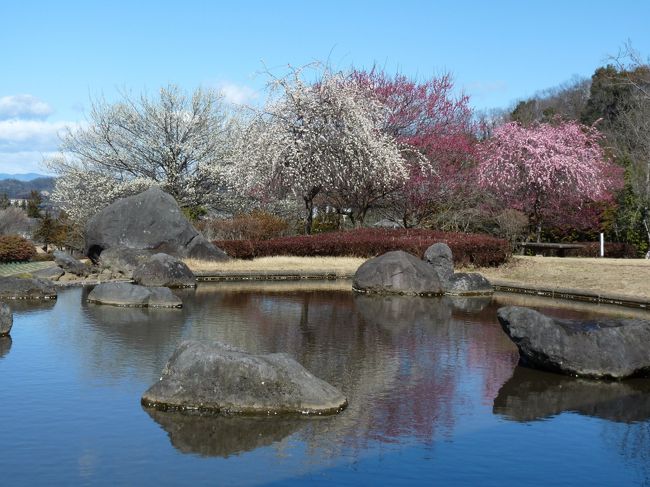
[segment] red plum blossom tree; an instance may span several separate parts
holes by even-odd
[[[399,74],[390,76],[376,68],[369,71],[354,71],[351,76],[358,84],[370,90],[385,107],[386,113],[382,128],[384,132],[395,138],[402,148],[415,149],[410,158],[408,151],[404,151],[407,158],[409,175],[400,190],[392,194],[390,209],[404,226],[418,225],[449,204],[457,208],[461,206],[471,190],[475,188],[468,185],[468,181],[476,180],[471,174],[475,143],[471,108],[469,106],[469,97],[463,94],[455,95],[452,76],[448,74],[418,82]],[[415,157],[415,153],[424,156],[428,163],[423,165]]]

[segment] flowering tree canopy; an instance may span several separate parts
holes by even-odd
[[[292,194],[304,202],[306,213],[306,232],[310,234],[315,197],[326,194],[330,202],[342,208],[347,208],[358,222],[362,222],[369,207],[406,177],[406,166],[399,150],[392,137],[380,131],[385,116],[384,107],[368,92],[342,74],[324,71],[317,82],[307,83],[302,69],[294,69],[286,78],[272,79],[273,96],[262,111],[255,116],[241,138],[231,173],[231,183],[243,191],[263,193]]]
[[[357,83],[371,91],[377,100],[384,105],[386,113],[381,130],[394,137],[402,149],[407,148],[413,149],[412,153],[404,152],[410,163],[408,167],[409,174],[399,192],[392,193],[390,212],[398,216],[404,226],[418,225],[439,210],[442,202],[447,203],[453,199],[458,200],[469,190],[467,182],[475,179],[468,176],[474,154],[475,140],[473,133],[472,111],[469,105],[469,97],[463,94],[455,95],[452,76],[448,74],[418,82],[402,75],[389,76],[376,68],[369,71],[354,71],[351,76]],[[427,164],[413,163],[415,153],[425,156]],[[454,203],[460,205],[460,200]]]
[[[190,98],[174,85],[160,90],[159,97],[154,99],[143,96],[137,99],[124,95],[122,100],[112,105],[102,100],[94,102],[86,125],[74,130],[68,130],[62,138],[60,155],[48,161],[49,168],[60,176],[54,199],[61,202],[72,218],[85,218],[113,196],[123,195],[129,188],[140,187],[144,184],[157,184],[176,199],[182,207],[200,205],[219,183],[215,169],[227,150],[227,119],[221,104],[221,96],[215,92],[196,90]],[[66,194],[85,180],[92,191],[82,191],[90,200]]]
[[[480,149],[480,161],[478,169],[479,182],[483,187],[493,190],[509,207],[517,209],[528,215],[540,238],[542,225],[554,219],[559,221],[573,209],[580,208],[587,202],[610,200],[612,192],[622,187],[622,176],[619,168],[606,160],[599,142],[603,136],[595,129],[572,121],[554,124],[543,123],[525,127],[515,122],[505,124],[495,130],[493,137],[482,143]]]

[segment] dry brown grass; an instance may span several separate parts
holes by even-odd
[[[286,272],[304,271],[309,272],[335,272],[339,274],[353,274],[366,259],[350,257],[306,257],[279,256],[275,257],[266,257],[250,260],[232,260],[224,262],[209,262],[190,259],[184,261],[194,272],[249,272],[253,273]]]
[[[514,256],[509,262],[498,268],[457,269],[460,271],[480,272],[492,280],[508,281],[518,285],[542,286],[552,288],[569,288],[597,292],[650,298],[650,261],[643,259],[615,259],[536,257]],[[287,272],[303,271],[308,272],[336,272],[337,274],[352,275],[366,259],[360,258],[316,257],[288,257],[268,257],[251,260],[236,260],[220,263],[186,260],[191,269],[196,272],[248,272],[252,273]]]
[[[618,259],[572,258],[514,256],[508,263],[498,268],[489,268],[471,269],[485,275],[488,279],[508,281],[525,285],[541,286],[553,288],[570,288],[590,291],[650,298],[650,261],[643,259]]]

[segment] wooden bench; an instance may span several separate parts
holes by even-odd
[[[530,249],[534,251],[540,251],[544,256],[551,255],[554,253],[559,257],[565,257],[567,250],[578,249],[584,248],[585,246],[581,244],[563,243],[549,243],[527,242],[520,242],[519,245],[521,249],[521,254],[523,255],[526,249]]]

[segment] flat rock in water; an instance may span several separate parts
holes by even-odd
[[[61,267],[57,266],[53,266],[35,271],[31,273],[33,277],[40,279],[46,279],[54,281],[57,281],[64,275],[65,271]]]
[[[149,388],[142,396],[143,406],[164,410],[194,411],[225,414],[264,415],[289,414],[332,414],[340,412],[347,404],[347,400],[339,390],[313,375],[286,354],[253,355],[218,342],[194,341],[185,341],[175,351],[165,367],[161,379]]]
[[[46,280],[29,278],[7,277],[2,277],[0,280],[0,298],[11,299],[55,299],[57,296],[57,292],[51,282]]]
[[[497,316],[501,326],[518,348],[521,362],[528,366],[566,374],[585,377],[621,379],[637,375],[646,376],[650,371],[650,326],[650,321],[631,319],[602,319],[583,321],[551,318],[531,309],[512,306],[498,309]]]
[[[82,277],[86,277],[90,274],[90,270],[89,266],[82,262],[81,262],[65,252],[61,251],[56,251],[53,253],[54,259],[56,264],[66,272],[78,276]]]
[[[117,306],[134,307],[149,307],[172,308],[182,307],[182,301],[167,288],[155,287],[150,288],[123,282],[110,282],[97,285],[89,294],[87,298],[88,302],[100,304],[105,304]]]
[[[182,258],[187,257],[218,261],[230,259],[225,253],[206,240],[191,224],[183,214],[173,197],[155,186],[141,193],[130,197],[120,199],[103,209],[90,219],[85,228],[85,253],[96,263],[103,251],[116,247],[148,250],[162,252]]]
[[[453,273],[443,284],[446,294],[461,296],[482,295],[493,294],[494,289],[490,282],[485,277],[478,273]]]
[[[124,247],[114,247],[102,251],[99,257],[99,264],[101,268],[108,269],[114,273],[119,273],[128,278],[132,278],[134,270],[140,265],[148,260],[152,256],[152,251],[141,249],[132,249]]]
[[[138,284],[146,286],[173,287],[192,287],[196,286],[196,277],[184,262],[172,256],[163,253],[159,253],[152,256],[147,260],[136,268],[133,273],[133,279]]]
[[[12,311],[8,305],[4,303],[0,303],[0,337],[9,335],[11,329],[13,324],[13,315]]]
[[[444,292],[441,281],[432,266],[409,253],[401,251],[393,251],[368,260],[361,265],[356,272],[353,279],[353,289],[357,291],[382,294],[431,295],[438,295]]]

